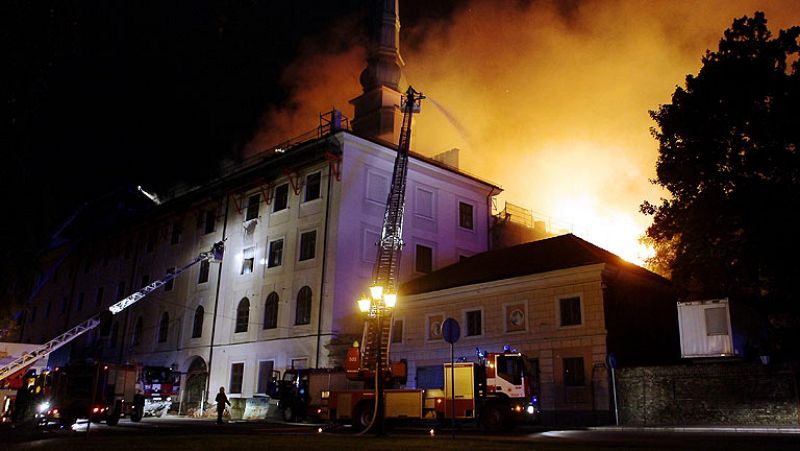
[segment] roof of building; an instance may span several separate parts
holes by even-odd
[[[595,264],[606,263],[667,284],[667,280],[614,254],[572,234],[559,236],[477,254],[449,266],[403,284],[400,289],[401,294],[410,295],[528,275]]]

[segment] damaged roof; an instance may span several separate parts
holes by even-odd
[[[625,260],[614,254],[572,234],[559,236],[477,254],[442,269],[410,281],[401,286],[400,292],[405,295],[410,295],[441,290],[456,287],[500,280],[527,275],[588,265],[604,263],[628,270],[645,277],[658,279],[666,283],[670,283],[660,276]]]

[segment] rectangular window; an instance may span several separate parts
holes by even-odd
[[[473,215],[473,206],[469,204],[463,202],[459,202],[459,226],[466,229],[473,230],[474,226]]]
[[[244,372],[244,363],[233,363],[231,366],[231,370],[229,390],[230,394],[241,394],[242,390],[242,384]]]
[[[269,242],[269,250],[268,261],[267,265],[269,268],[281,266],[282,262],[283,247],[284,239],[279,239]]]
[[[316,230],[302,233],[300,239],[300,248],[299,261],[303,261],[315,258],[316,237]]]
[[[96,295],[95,303],[96,307],[100,307],[101,306],[103,302],[104,292],[104,286],[103,288],[102,286],[97,288]]]
[[[251,247],[243,250],[243,257],[241,269],[240,274],[249,274],[253,272],[255,255],[255,248]]]
[[[728,335],[727,309],[724,307],[717,307],[715,308],[709,308],[705,309],[705,321],[706,323],[707,335]]]
[[[288,204],[288,184],[284,184],[275,188],[274,200],[273,205],[273,212],[281,211],[287,208]]]
[[[83,306],[84,298],[85,297],[83,292],[79,292],[77,297],[76,304],[76,311],[78,311],[82,310]]]
[[[174,287],[174,279],[170,279],[170,280],[166,282],[164,286],[164,290],[165,292],[170,291],[172,291]],[[175,273],[176,268],[172,267],[167,270],[167,275],[171,275]]]
[[[215,230],[216,217],[213,210],[209,210],[205,212],[204,229],[204,234],[209,234],[214,232]]]
[[[198,279],[198,284],[206,283],[209,279],[210,262],[206,260],[201,262]]]
[[[475,310],[471,311],[466,311],[466,330],[465,336],[478,336],[482,334],[482,312],[479,310]]]
[[[116,301],[122,300],[126,293],[125,291],[125,287],[126,285],[124,281],[122,281],[118,283],[116,297]]]
[[[305,358],[295,358],[291,359],[291,368],[296,369],[303,369],[308,368],[308,358],[303,357]]]
[[[367,180],[366,195],[367,199],[384,204],[387,202],[389,190],[389,182],[388,178],[380,174],[372,172],[367,173]]]
[[[141,276],[141,283],[140,287],[142,287],[142,288],[146,286],[150,283],[149,274],[145,274]]]
[[[182,228],[181,224],[177,223],[173,223],[172,228],[170,242],[171,245],[174,245],[179,244],[182,232]]]
[[[260,194],[256,194],[249,197],[248,202],[245,219],[247,221],[254,219],[258,217],[260,201]]]
[[[263,394],[269,393],[269,389],[272,384],[272,375],[274,367],[274,361],[260,361],[259,363],[258,378],[257,389],[256,393]]]
[[[314,172],[316,173],[309,174],[306,178],[306,184],[305,191],[304,202],[307,202],[316,199],[320,197],[321,189],[321,172]]]
[[[582,357],[576,357],[574,358],[563,358],[564,385],[568,387],[585,386],[584,362]]]
[[[403,332],[404,320],[394,320],[393,325],[392,332],[392,336],[391,343],[402,343],[403,337]]]
[[[559,299],[560,309],[560,326],[565,326],[580,325],[582,320],[581,315],[580,297],[570,297],[570,298]]]
[[[432,248],[424,245],[416,244],[415,267],[415,271],[422,273],[428,273],[432,272]]]
[[[415,213],[422,216],[430,218],[434,217],[433,212],[433,192],[419,188],[417,188],[415,198]]]

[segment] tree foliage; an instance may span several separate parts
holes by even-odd
[[[686,76],[685,86],[676,88],[670,103],[650,112],[657,125],[652,131],[659,144],[656,183],[669,191],[671,197],[655,205],[645,202],[641,207],[642,212],[655,217],[647,232],[647,239],[669,250],[665,251],[674,283],[684,298],[730,297],[735,302],[752,305],[772,315],[773,321],[788,313],[796,318],[800,299],[800,243],[795,218],[800,210],[800,67],[798,39],[800,26],[780,31],[777,38],[769,31],[764,13],[758,12],[753,16],[736,19],[721,40],[717,51],[706,51],[700,73]]]

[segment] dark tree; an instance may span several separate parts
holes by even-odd
[[[659,142],[656,183],[668,190],[671,197],[654,206],[646,201],[641,208],[643,213],[655,216],[646,237],[661,247],[660,257],[667,258],[673,281],[684,299],[729,297],[737,308],[764,313],[772,337],[773,351],[787,351],[788,331],[798,329],[800,298],[800,240],[797,217],[800,212],[800,66],[798,58],[800,27],[783,30],[775,37],[769,32],[763,12],[734,20],[732,27],[726,31],[717,51],[706,52],[699,75],[687,75],[685,87],[676,88],[671,102],[650,113],[657,125],[652,132]]]

